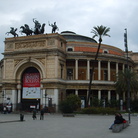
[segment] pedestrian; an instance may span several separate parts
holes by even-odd
[[[41,109],[40,114],[40,120],[44,120],[44,109]]]
[[[4,106],[3,111],[4,115],[5,114],[7,113],[7,109],[6,106]]]
[[[33,111],[33,115],[32,116],[33,120],[37,119],[36,114],[37,111],[34,109]]]

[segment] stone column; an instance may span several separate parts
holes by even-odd
[[[98,80],[101,80],[101,61],[99,59],[98,64]]]
[[[122,66],[123,72],[125,68],[125,64],[123,64]]]
[[[21,84],[18,84],[17,87],[17,103],[20,104],[21,102]]]
[[[119,100],[119,94],[117,92],[116,96],[116,100]]]
[[[116,76],[118,76],[118,63],[116,61]],[[116,80],[117,80],[117,79],[116,78]]]
[[[78,59],[76,59],[75,62],[75,79],[78,80]]]
[[[111,92],[112,91],[108,90],[108,101],[112,100],[111,99]]]
[[[21,102],[21,90],[19,88],[17,91],[18,94],[16,95],[18,96],[17,99],[18,104],[22,103]]]
[[[58,89],[54,89],[54,100],[56,107],[56,112],[58,112],[58,107],[59,103],[58,100],[59,96],[58,98],[58,92],[59,90]]]
[[[90,60],[87,60],[87,80],[91,79],[90,78]]]
[[[43,96],[44,98],[43,91],[43,84],[40,84],[40,104],[42,108],[43,104]]]
[[[13,107],[12,105],[12,110],[15,111],[17,102],[17,90],[13,90],[11,91],[12,93],[12,100],[11,98],[12,103]]]
[[[98,99],[101,100],[101,90],[98,90]]]
[[[78,95],[78,90],[76,88],[75,93],[75,95],[79,96]]]
[[[44,94],[47,94],[47,90],[45,89],[43,89],[41,90],[42,94],[42,98],[41,103],[43,106],[43,107],[47,106],[48,100],[47,101],[48,94],[47,96]]]
[[[116,61],[116,75],[118,72],[118,63]]]
[[[110,61],[108,61],[108,81],[110,81]]]
[[[43,93],[43,89],[40,89],[40,104],[42,108],[43,104],[43,97],[44,97]]]

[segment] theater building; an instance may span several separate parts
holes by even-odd
[[[58,106],[60,101],[64,99],[67,95],[72,94],[78,95],[82,101],[82,107],[85,107],[86,99],[88,92],[88,88],[91,69],[93,64],[95,65],[93,80],[93,84],[92,88],[94,97],[100,100],[109,101],[113,99],[117,100],[121,99],[125,100],[125,95],[118,95],[115,90],[114,85],[115,77],[119,70],[123,70],[126,66],[127,62],[126,57],[124,51],[116,47],[102,44],[99,53],[98,61],[94,63],[95,54],[97,50],[98,44],[94,39],[85,36],[79,35],[73,32],[65,31],[60,34],[57,33],[17,37],[13,38],[5,38],[5,49],[3,53],[4,57],[1,61],[0,65],[1,69],[0,76],[1,85],[0,86],[2,98],[0,100],[3,105],[8,103],[12,104],[12,110],[16,110],[20,107],[23,110],[29,110],[34,107],[39,109],[45,106],[54,106],[55,110],[58,111]],[[138,54],[129,53],[134,58],[129,58],[128,64],[130,69],[135,69],[135,64],[134,62]]]

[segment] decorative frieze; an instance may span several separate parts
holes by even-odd
[[[25,49],[31,49],[34,48],[32,49],[37,48],[41,48],[45,47],[45,43],[46,45],[45,41],[33,41],[31,42],[25,42],[15,43],[15,50],[17,50],[22,49],[20,50]]]
[[[49,39],[48,39],[47,43],[48,41],[47,45],[55,45],[55,39],[51,38]]]
[[[14,47],[13,43],[7,43],[5,46],[5,50],[8,51],[10,51],[14,49]]]

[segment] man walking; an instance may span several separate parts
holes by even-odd
[[[44,109],[41,109],[40,114],[40,120],[44,120]]]

